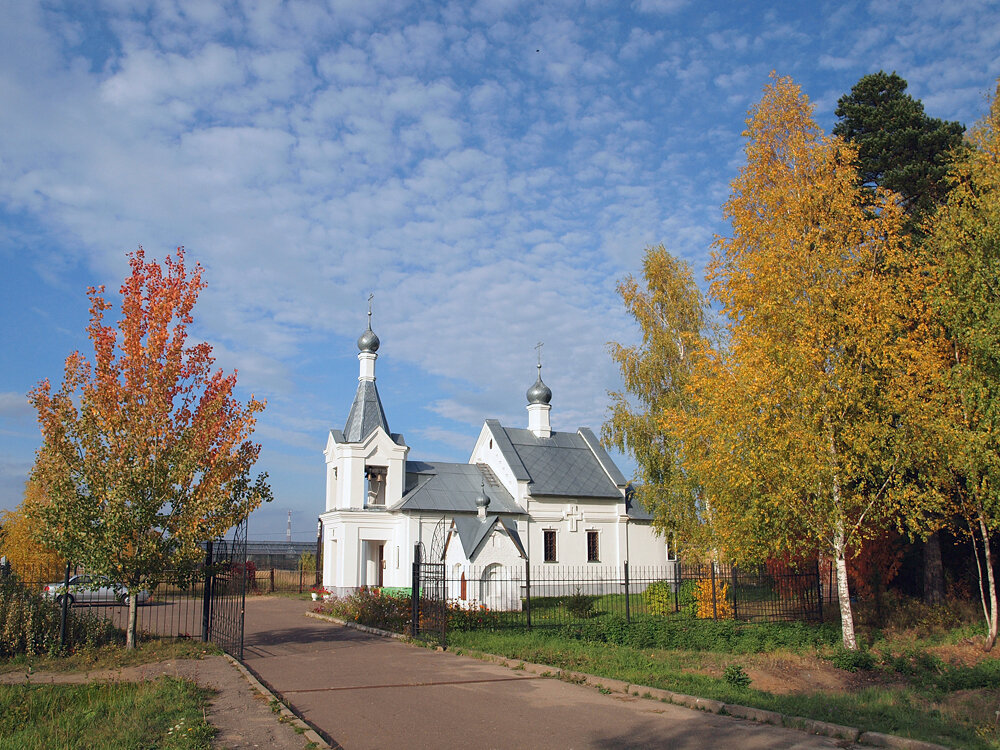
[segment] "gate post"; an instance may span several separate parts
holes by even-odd
[[[526,584],[525,589],[526,610],[527,622],[527,628],[530,630],[532,626],[531,621],[531,596],[530,561],[526,559],[525,562],[525,580]]]
[[[414,545],[414,554],[412,566],[411,597],[411,636],[416,637],[419,632],[419,621],[420,575],[420,545],[418,543]]]
[[[322,534],[323,527],[322,520],[318,519],[317,527],[316,548],[315,558],[316,564],[315,577],[314,586],[322,586],[322,557],[323,553]]]
[[[737,591],[738,569],[737,565],[733,564],[731,567],[732,602],[733,612],[733,619],[734,621],[738,620],[737,597]]]
[[[816,580],[817,594],[818,610],[819,622],[823,623],[823,596],[822,585],[820,576],[819,561],[817,557],[816,564]]]
[[[713,561],[710,565],[712,593],[713,620],[718,620],[717,605],[716,582],[716,563]]]
[[[69,592],[68,588],[70,575],[70,564],[67,562],[65,573],[63,589],[63,593],[60,610],[60,629],[59,633],[60,647],[64,648],[66,644],[66,629],[68,613]]]
[[[628,560],[624,560],[624,579],[625,601],[625,611],[627,624],[631,622],[630,611],[630,598],[629,575],[629,564]]]
[[[206,544],[205,577],[203,597],[202,628],[202,641],[207,642],[210,637],[210,612],[212,588],[213,540],[208,540]]]

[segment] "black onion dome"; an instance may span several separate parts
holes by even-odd
[[[551,389],[542,382],[540,375],[540,366],[536,382],[528,390],[526,394],[527,398],[529,404],[548,404],[551,400],[552,394]]]
[[[357,341],[357,346],[361,352],[377,352],[380,344],[379,338],[377,336],[369,327],[359,338]]]

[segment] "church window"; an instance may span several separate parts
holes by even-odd
[[[588,562],[599,562],[599,532],[595,530],[587,531],[587,556]]]
[[[556,530],[543,530],[544,562],[557,562],[556,547]]]

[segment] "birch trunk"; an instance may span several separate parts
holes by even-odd
[[[845,553],[846,547],[843,520],[839,518],[836,523],[834,544],[835,564],[837,579],[838,597],[841,619],[843,644],[846,649],[858,650],[854,627],[847,574],[846,557]]]
[[[978,520],[981,534],[984,542],[985,562],[990,608],[988,620],[988,633],[984,649],[989,652],[996,643],[1000,621],[998,617],[998,601],[996,584],[994,576],[989,532],[980,509]]]
[[[136,648],[137,611],[137,595],[134,590],[129,590],[128,599],[129,610],[126,637],[126,649],[131,650]]]

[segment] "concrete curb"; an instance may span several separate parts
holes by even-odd
[[[462,654],[520,671],[526,671],[542,677],[550,677],[597,688],[602,692],[613,692],[661,701],[694,709],[797,730],[816,735],[825,736],[876,747],[892,748],[896,750],[953,750],[945,746],[893,735],[873,732],[802,717],[790,716],[767,710],[676,693],[671,691],[627,683],[623,681],[576,672],[549,665],[537,664],[472,650],[463,650]],[[403,635],[313,612],[306,612],[307,616],[328,621],[365,632],[410,643],[413,639]]]
[[[255,690],[271,704],[278,706],[278,715],[292,726],[302,730],[302,735],[306,741],[314,743],[321,750],[344,750],[339,744],[330,745],[314,728],[289,709],[280,699],[258,680],[256,676],[243,664],[228,654],[224,654],[225,659],[238,670],[251,686]]]

